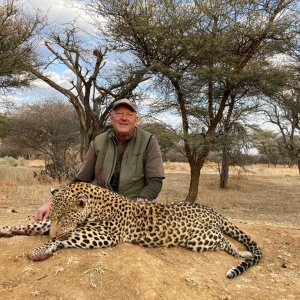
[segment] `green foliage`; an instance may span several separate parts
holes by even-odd
[[[253,135],[252,140],[253,138],[253,144],[259,152],[259,154],[263,154],[267,156],[268,160],[268,163],[275,165],[277,164],[279,159],[281,155],[281,152],[280,147],[276,141],[277,133],[273,131],[260,129],[261,128],[257,128]]]
[[[18,88],[24,86],[28,86],[30,82],[34,77],[28,73],[28,65],[35,64],[37,60],[33,45],[33,37],[35,36],[42,21],[38,16],[30,18],[23,15],[20,7],[17,6],[13,0],[6,0],[0,4],[0,91],[3,92],[10,88]]]
[[[148,131],[153,134],[154,134],[157,139],[161,149],[163,156],[164,160],[168,160],[168,154],[172,151],[170,150],[175,149],[178,144],[180,140],[180,139],[176,133],[172,130],[166,126],[160,123],[154,122],[156,123],[145,123],[141,125],[142,128]]]

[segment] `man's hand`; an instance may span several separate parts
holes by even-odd
[[[136,203],[143,204],[144,204],[149,201],[145,198],[140,198],[142,197],[138,198],[137,197]]]
[[[35,221],[39,222],[37,221],[47,220],[49,216],[51,207],[52,205],[52,199],[50,199],[40,207],[37,211],[34,217]]]

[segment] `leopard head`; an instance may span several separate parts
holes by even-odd
[[[87,183],[76,183],[65,186],[59,190],[56,189],[52,190],[53,199],[53,203],[50,214],[50,219],[51,223],[50,230],[50,236],[53,237],[72,231],[79,225],[89,221],[101,221],[110,219],[114,211],[112,203],[112,200],[122,196],[118,195],[100,187]]]

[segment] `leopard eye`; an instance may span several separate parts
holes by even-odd
[[[60,190],[56,188],[51,188],[50,191],[53,196]]]

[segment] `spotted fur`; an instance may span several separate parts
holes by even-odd
[[[80,248],[84,249],[110,247],[122,242],[128,242],[148,247],[164,247],[179,246],[200,252],[208,250],[223,250],[235,257],[245,259],[235,267],[231,268],[227,273],[227,278],[233,278],[239,275],[252,266],[258,263],[262,256],[261,250],[251,238],[225,218],[208,207],[199,204],[185,202],[169,204],[155,203],[137,204],[126,198],[102,188],[86,183],[77,183],[65,187],[54,193],[53,202],[50,217],[51,223],[44,221],[22,227],[0,227],[0,236],[9,236],[17,234],[43,234],[49,231],[52,238],[42,246],[32,249],[28,255],[31,260],[43,260],[49,257],[60,248]],[[235,239],[244,245],[248,251],[239,251],[226,239],[225,235]]]
[[[30,236],[37,235],[45,235],[49,234],[50,228],[50,220],[46,220],[46,221],[35,222],[31,224],[26,225],[14,226],[0,226],[0,237],[11,237],[17,235],[26,235]]]

